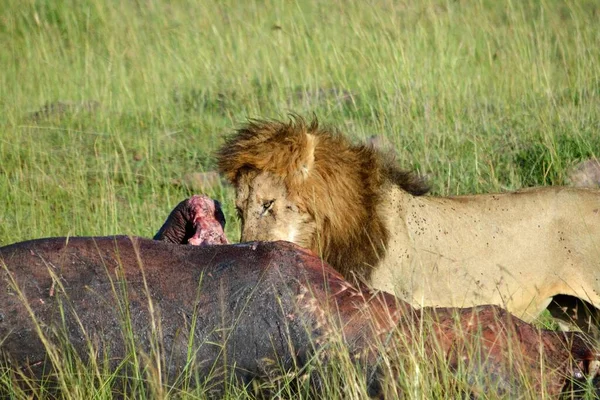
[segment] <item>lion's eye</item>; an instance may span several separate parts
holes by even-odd
[[[273,205],[275,200],[267,200],[269,201],[265,201],[262,206],[263,208],[261,215],[265,215],[266,213],[272,209]]]

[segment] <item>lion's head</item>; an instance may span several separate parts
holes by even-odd
[[[423,194],[428,190],[420,179],[411,174],[397,169],[389,159],[369,146],[351,144],[347,138],[332,130],[321,128],[315,120],[308,124],[301,117],[294,117],[289,122],[252,120],[236,132],[218,152],[219,171],[236,187],[236,205],[242,224],[241,240],[287,240],[310,249],[320,255],[342,273],[357,272],[368,280],[371,266],[376,265],[379,257],[383,256],[388,238],[388,232],[376,210],[384,183],[392,181],[413,194]]]

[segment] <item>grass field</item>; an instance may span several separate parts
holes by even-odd
[[[432,0],[418,1],[232,1],[2,0],[0,14],[0,245],[45,236],[132,234],[150,237],[177,203],[196,191],[181,181],[186,174],[214,170],[212,154],[228,134],[248,117],[285,118],[290,111],[319,118],[324,124],[336,126],[357,140],[379,134],[394,145],[402,165],[428,175],[435,194],[477,193],[565,183],[566,171],[580,160],[600,155],[600,5],[597,0],[451,1]],[[229,238],[239,237],[230,187],[216,186],[205,193],[224,202]]]

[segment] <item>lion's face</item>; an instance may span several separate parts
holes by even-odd
[[[238,179],[236,186],[236,207],[241,223],[241,241],[251,241],[255,240],[266,241],[285,240],[306,248],[310,248],[316,231],[316,224],[314,219],[306,210],[288,191],[282,179],[268,172],[247,172]]]

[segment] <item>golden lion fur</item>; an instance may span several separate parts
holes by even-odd
[[[283,179],[289,193],[300,201],[302,208],[315,218],[319,234],[315,236],[311,248],[345,275],[356,272],[368,280],[372,269],[367,266],[376,265],[385,252],[385,245],[388,240],[388,231],[375,209],[381,201],[381,189],[384,182],[390,180],[412,194],[419,195],[426,193],[428,189],[423,180],[411,173],[397,169],[391,160],[369,146],[352,144],[338,132],[320,128],[316,119],[309,123],[298,116],[287,122],[253,120],[240,129],[218,152],[218,164],[220,172],[235,186],[241,174],[254,170],[271,172]]]
[[[218,153],[218,169],[237,189],[236,200],[242,220],[242,240],[288,240],[313,250],[348,278],[356,273],[374,287],[393,293],[416,305],[431,306],[469,306],[481,304],[498,304],[528,321],[541,313],[557,295],[574,296],[600,309],[600,191],[559,187],[537,188],[511,193],[449,197],[421,196],[428,191],[423,181],[414,175],[396,168],[393,161],[370,146],[354,144],[335,130],[322,128],[316,121],[309,123],[295,116],[289,122],[252,120],[230,137]]]

